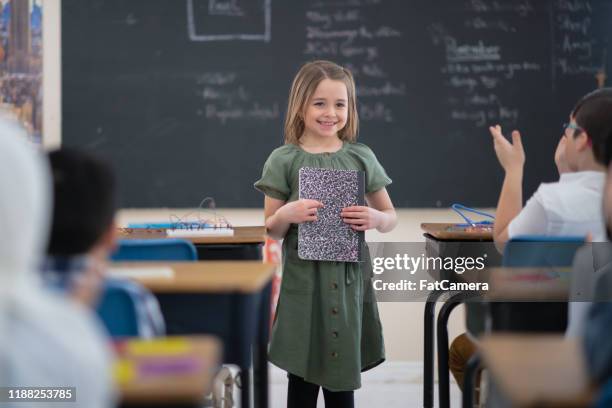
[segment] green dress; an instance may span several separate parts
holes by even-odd
[[[385,358],[381,324],[371,282],[372,272],[368,250],[364,263],[354,263],[300,260],[297,251],[297,225],[291,225],[283,241],[283,275],[279,301],[272,330],[269,359],[272,363],[289,372],[332,391],[346,391],[358,389],[361,384],[360,373],[383,362]],[[363,144],[345,142],[339,151],[332,153],[311,154],[291,143],[274,150],[265,163],[261,179],[255,183],[255,187],[269,197],[290,202],[298,199],[298,172],[301,167],[365,170],[366,194],[377,191],[392,182],[371,150]]]

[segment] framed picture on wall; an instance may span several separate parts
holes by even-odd
[[[9,115],[20,123],[26,130],[31,141],[37,144],[42,144],[42,79],[43,59],[42,16],[43,11],[42,0],[0,0],[0,109],[4,115]]]

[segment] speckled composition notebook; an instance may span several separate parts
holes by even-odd
[[[341,217],[341,210],[346,207],[358,205],[365,205],[365,172],[354,170],[340,170],[303,167],[299,171],[299,198],[319,200],[325,207],[318,209],[318,220],[313,222],[306,222],[299,225],[298,230],[298,256],[302,259],[308,260],[354,262],[362,262],[362,249],[364,241],[364,232],[353,231],[348,224],[344,223]]]

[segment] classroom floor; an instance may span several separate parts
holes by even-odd
[[[417,407],[422,406],[423,397],[422,390],[422,374],[423,368],[422,363],[412,362],[387,362],[362,375],[362,388],[355,393],[356,408],[396,408]],[[286,404],[287,381],[285,372],[270,364],[270,408],[284,408]],[[451,379],[451,407],[461,407],[461,394],[455,382]],[[323,395],[320,392],[317,407],[324,407]],[[437,407],[437,386],[436,386],[433,406]]]

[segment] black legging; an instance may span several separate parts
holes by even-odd
[[[289,381],[287,403],[287,408],[316,408],[317,400],[320,386],[315,384],[304,381],[302,378],[289,373],[288,375]],[[323,391],[326,408],[354,408],[354,391],[343,391],[333,392],[322,387]]]

